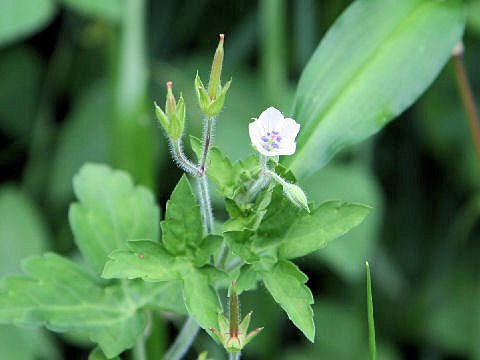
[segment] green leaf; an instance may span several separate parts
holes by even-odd
[[[4,0],[0,2],[0,46],[4,46],[15,41],[17,41],[39,30],[50,22],[55,12],[55,3],[51,0],[38,0],[34,1],[28,0]]]
[[[173,284],[151,284],[146,286],[141,282],[127,282],[105,286],[97,279],[69,260],[54,254],[47,254],[42,257],[32,257],[23,263],[23,268],[28,277],[13,276],[5,278],[1,286],[4,291],[0,293],[0,322],[33,325],[43,325],[51,330],[59,332],[74,330],[81,330],[87,333],[94,342],[98,343],[104,353],[109,357],[113,357],[134,345],[135,341],[142,333],[146,325],[146,314],[139,310],[147,306],[159,306],[169,311],[177,307],[169,294],[174,292]],[[169,296],[167,301],[159,301],[165,293]]]
[[[383,197],[380,185],[370,168],[355,163],[343,164],[337,164],[333,162],[311,176],[302,180],[301,185],[311,200],[318,204],[330,199],[346,199],[350,202],[369,204],[373,209],[361,224],[344,235],[338,241],[330,242],[327,247],[315,253],[315,256],[331,266],[337,273],[347,280],[352,281],[360,281],[363,277],[363,261],[372,255],[375,245],[378,241],[383,209]]]
[[[134,186],[129,175],[122,171],[113,170],[106,166],[97,164],[85,164],[74,178],[74,191],[80,202],[71,205],[69,213],[70,224],[74,234],[76,243],[85,257],[97,272],[101,273],[108,256],[113,250],[127,248],[127,240],[144,239],[157,240],[159,233],[159,210],[155,203],[152,194],[146,188]]]
[[[267,289],[275,300],[284,310],[287,314],[289,318],[305,335],[310,341],[314,342],[315,332],[315,328],[313,320],[313,312],[310,305],[314,303],[312,294],[310,290],[305,284],[308,278],[296,265],[289,261],[282,260],[272,266],[267,265],[264,263],[259,263],[255,264],[255,268],[260,275]]]
[[[183,286],[184,302],[189,313],[198,323],[202,328],[208,330],[209,328],[218,326],[218,321],[217,314],[223,311],[217,293],[211,285],[209,285],[208,276],[194,269],[183,276]]]
[[[354,227],[360,224],[371,208],[367,206],[358,204],[354,204],[338,201],[328,201],[313,209],[311,213],[297,218],[283,234],[282,244],[279,249],[279,258],[293,258],[303,256],[315,251],[325,246],[331,241],[341,236]]]
[[[219,282],[224,285],[229,280],[228,275],[212,266],[206,266],[198,269],[185,258],[175,258],[166,251],[161,244],[149,241],[132,241],[128,243],[132,251],[122,250],[113,251],[105,267],[103,278],[119,278],[128,279],[139,278],[149,281],[168,281],[181,280],[185,304],[190,315],[195,318],[202,328],[216,327],[216,323],[212,324],[212,318],[216,322],[218,309],[222,310],[217,293],[210,285]]]
[[[185,262],[178,260],[166,251],[162,245],[156,242],[144,240],[130,241],[129,246],[131,250],[115,250],[109,255],[109,259],[106,263],[101,277],[108,279],[116,278],[125,279],[131,279],[140,278],[149,281],[173,281],[181,279],[181,272],[186,266]]]
[[[225,241],[232,252],[243,260],[248,263],[253,263],[259,261],[260,259],[259,257],[253,249],[253,237],[254,232],[249,230],[245,230],[243,231],[232,231],[224,232]]]
[[[310,174],[325,164],[342,147],[358,142],[375,133],[414,102],[432,82],[449,58],[452,50],[462,35],[464,26],[464,14],[461,0],[438,1],[434,0],[360,0],[353,3],[337,20],[321,42],[301,76],[296,96],[293,117],[303,125],[297,143],[298,152],[285,163],[300,177]]]
[[[79,13],[87,16],[96,17],[110,21],[117,22],[120,20],[122,11],[122,0],[104,0],[100,1],[96,0],[57,0],[66,6]]]
[[[161,224],[163,241],[166,248],[172,255],[188,255],[192,258],[194,257],[193,250],[202,244],[203,238],[203,229],[200,208],[193,193],[187,178],[184,174],[174,189],[169,201],[167,201],[165,219]]]

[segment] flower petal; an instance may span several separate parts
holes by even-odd
[[[284,118],[281,112],[275,108],[274,107],[270,107],[261,113],[258,119],[262,124],[267,133],[277,129],[278,128],[280,128],[284,120]]]

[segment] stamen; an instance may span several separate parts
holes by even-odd
[[[281,141],[282,137],[281,136],[277,136],[276,141],[279,142]]]
[[[266,136],[262,136],[261,138],[264,142],[268,142],[269,140]]]
[[[279,135],[279,132],[275,131],[273,131],[271,132],[275,135]]]
[[[278,144],[274,143],[270,144],[273,145],[271,146],[277,149],[279,148]]]

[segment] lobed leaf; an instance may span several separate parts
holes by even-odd
[[[126,349],[132,347],[146,326],[146,315],[141,309],[147,306],[153,306],[175,311],[178,309],[178,301],[172,301],[172,294],[179,294],[177,286],[170,284],[158,284],[154,287],[149,285],[136,282],[106,285],[72,262],[58,255],[48,253],[42,257],[38,256],[30,258],[22,265],[27,276],[11,276],[2,281],[0,296],[0,322],[33,325],[43,325],[54,331],[60,332],[72,330],[80,330],[88,334],[92,341],[98,343],[104,353],[109,357],[114,357]],[[162,300],[167,295],[166,299]]]
[[[135,187],[129,175],[123,171],[113,170],[104,165],[96,164],[85,164],[74,178],[74,190],[79,202],[70,205],[69,216],[70,224],[75,237],[75,241],[84,256],[98,273],[101,273],[108,256],[114,249],[127,249],[127,240],[144,239],[157,240],[159,235],[159,210],[150,191],[140,186]]]
[[[287,158],[285,163],[301,178],[324,166],[333,155],[343,147],[361,141],[379,130],[413,103],[433,81],[449,58],[452,50],[461,37],[464,29],[464,12],[461,0],[438,1],[434,0],[359,0],[354,2],[337,20],[324,37],[302,74],[297,90],[292,116],[303,125],[297,143],[298,151],[294,156]]]

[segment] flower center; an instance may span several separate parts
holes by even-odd
[[[273,131],[271,132],[267,132],[266,137],[265,135],[261,137],[262,141],[264,142],[263,147],[265,150],[270,151],[274,148],[275,149],[279,149],[279,145],[282,139],[282,138],[277,131]]]

